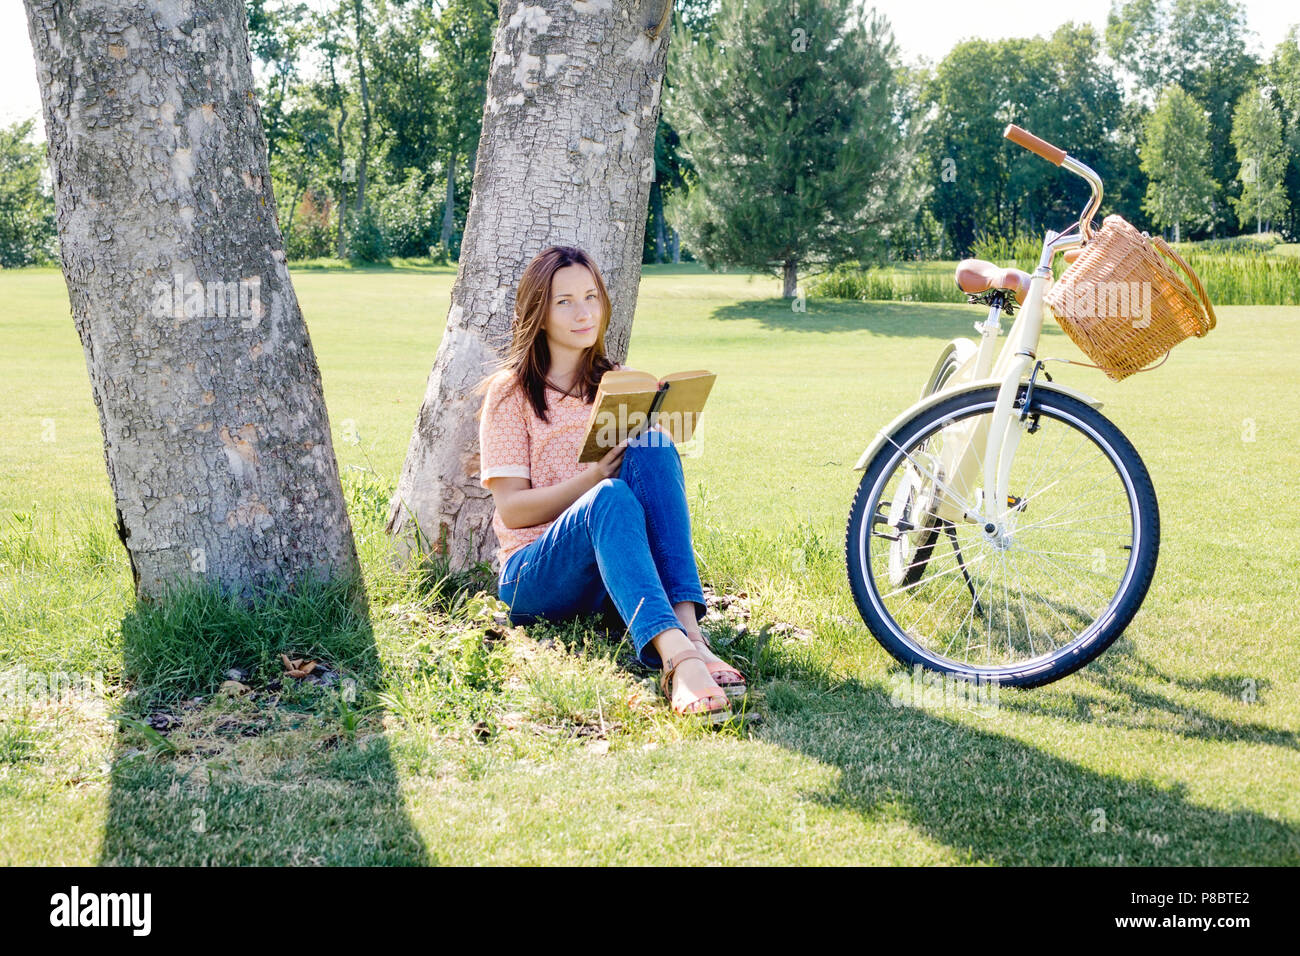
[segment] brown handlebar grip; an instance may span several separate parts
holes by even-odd
[[[1009,124],[1004,132],[1004,137],[1047,160],[1055,165],[1060,166],[1068,153],[1054,146],[1042,139],[1013,124]]]

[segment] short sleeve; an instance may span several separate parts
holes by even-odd
[[[479,430],[480,452],[480,483],[486,487],[489,479],[499,477],[531,478],[530,461],[530,443],[523,395],[507,375],[499,375],[489,387],[485,396]]]

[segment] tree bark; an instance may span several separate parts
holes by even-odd
[[[285,236],[291,236],[297,208],[301,201],[306,187],[297,184],[290,208],[290,213],[286,224],[282,231]]]
[[[787,259],[783,265],[783,298],[794,298],[797,290],[797,261],[793,259]]]
[[[338,259],[345,259],[346,247],[346,156],[344,131],[347,115],[345,99],[337,79],[335,67],[335,54],[332,47],[326,50],[326,59],[333,98],[338,103],[339,113],[335,129],[338,158],[338,192],[336,197],[337,221],[336,246],[335,254]]]
[[[542,249],[553,244],[578,245],[594,258],[606,281],[613,308],[605,348],[617,362],[625,358],[637,296],[661,89],[669,35],[665,28],[671,0],[503,0],[494,44],[468,214],[448,318],[389,514],[388,529],[401,553],[413,547],[445,556],[453,569],[495,558],[491,494],[480,485],[477,416],[482,399],[471,390],[509,346],[516,285],[525,265]]]
[[[662,191],[657,180],[651,183],[651,204],[655,222],[655,264],[662,264],[666,257],[666,241],[663,211]]]
[[[356,208],[358,215],[363,213],[365,205],[371,120],[371,115],[364,55],[365,30],[363,12],[363,0],[353,0],[353,8],[356,48],[355,52],[358,71],[362,110],[361,137],[357,175]]]
[[[308,571],[327,578],[356,574],[357,558],[333,449],[318,367],[286,266],[253,79],[243,2],[231,0],[195,4],[171,0],[79,0],[25,0],[42,97],[56,199],[62,265],[103,433],[105,462],[139,598],[149,604],[164,598],[174,584],[201,580],[248,601],[261,589],[291,588]]]

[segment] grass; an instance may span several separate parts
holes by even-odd
[[[329,591],[244,612],[197,592],[163,614],[137,609],[114,526],[95,410],[61,275],[49,269],[3,273],[0,366],[0,672],[37,681],[0,706],[0,863],[507,863],[1294,864],[1300,861],[1300,683],[1293,588],[1300,518],[1277,501],[1300,466],[1293,430],[1300,308],[1225,306],[1210,337],[1181,345],[1161,369],[1114,384],[1089,369],[1062,369],[1059,379],[1095,394],[1144,455],[1160,497],[1164,538],[1156,582],[1130,632],[1094,665],[1054,685],[1028,692],[1003,691],[994,711],[941,704],[893,706],[907,678],[862,627],[843,576],[843,527],[858,475],[850,468],[875,431],[913,399],[943,340],[968,333],[977,311],[961,305],[810,300],[797,314],[767,280],[680,267],[647,268],[628,362],[656,372],[705,366],[720,374],[701,428],[701,454],[684,459],[701,575],[718,591],[746,595],[711,623],[723,653],[750,675],[756,722],[708,732],[675,720],[631,656],[621,628],[592,620],[517,629],[503,625],[483,571],[455,576],[429,563],[392,564],[381,527],[446,314],[452,270],[296,270],[294,275],[316,349],[365,578],[365,603]],[[278,654],[320,660],[315,680],[285,677]],[[64,693],[58,674],[102,677],[104,693]],[[1047,329],[1044,354],[1079,355],[1061,332]]]

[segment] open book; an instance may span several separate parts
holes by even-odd
[[[623,440],[657,424],[679,444],[690,440],[716,375],[704,370],[677,372],[660,379],[637,370],[613,370],[603,374],[593,405],[583,449],[579,457],[580,462],[598,461],[612,448]]]

